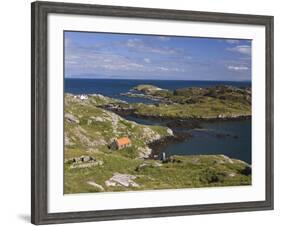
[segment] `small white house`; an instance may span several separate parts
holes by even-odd
[[[80,95],[80,100],[84,100],[88,99],[88,96],[86,95]]]

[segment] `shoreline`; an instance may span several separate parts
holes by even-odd
[[[224,133],[220,132],[219,133],[213,132],[214,131],[199,126],[199,127],[190,128],[184,131],[176,130],[174,127],[175,131],[171,128],[169,128],[173,130],[173,136],[166,136],[147,144],[151,151],[150,155],[150,159],[158,159],[160,154],[164,152],[163,149],[165,149],[167,146],[187,141],[193,139],[194,135],[193,135],[192,131],[201,131],[209,133],[211,136],[215,136],[217,139],[221,139],[230,138],[237,139],[240,137],[237,135],[232,135],[228,133]]]
[[[189,117],[185,118],[179,117],[173,117],[159,116],[147,115],[143,115],[134,113],[132,114],[125,114],[128,116],[133,116],[142,119],[147,119],[163,121],[169,120],[173,121],[199,121],[203,122],[210,121],[231,121],[242,120],[246,120],[251,119],[252,116],[250,115],[229,116],[208,117],[197,117],[199,118],[193,117]],[[118,112],[114,112],[117,113],[118,115]]]
[[[218,116],[210,117],[185,117],[187,118],[179,117],[172,117],[162,116],[148,115],[144,115],[135,113],[135,109],[130,109],[114,108],[106,106],[101,106],[106,110],[108,110],[113,112],[121,116],[122,117],[130,116],[135,117],[141,119],[146,119],[154,121],[181,121],[192,121],[205,122],[228,121],[244,120],[248,120],[252,118],[252,115],[244,115],[226,116],[222,114]]]
[[[169,145],[174,144],[185,141],[186,140],[192,139],[193,135],[191,133],[187,132],[178,132],[172,131],[174,132],[174,136],[169,136],[163,137],[148,144],[148,146],[151,150],[151,152],[149,158],[154,160],[158,159],[160,154],[163,152],[163,148],[167,147]]]

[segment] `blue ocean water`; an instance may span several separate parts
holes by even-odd
[[[176,144],[172,144],[166,147],[163,151],[167,153],[167,155],[197,155],[198,153],[203,154],[223,154],[229,157],[242,160],[250,164],[252,163],[251,154],[251,120],[231,121],[224,121],[210,122],[202,123],[201,126],[205,129],[207,129],[212,132],[196,132],[197,131],[192,132],[193,138]],[[218,138],[212,133],[213,132],[215,133],[230,134],[231,136],[222,138]]]
[[[193,137],[190,139],[176,143],[170,144],[163,149],[162,152],[165,152],[167,156],[174,155],[189,155],[206,154],[210,155],[219,154],[223,154],[229,157],[242,160],[250,164],[251,164],[252,160],[251,151],[251,119],[245,120],[223,121],[205,122],[201,122],[200,125],[205,129],[201,130],[187,130],[192,133]],[[125,118],[128,120],[134,121],[141,124],[150,125],[165,125],[165,122],[156,120],[144,119],[139,118],[132,116],[126,116]],[[230,136],[221,137],[217,137],[216,134],[229,134]]]
[[[128,92],[132,88],[140,84],[149,84],[157,86],[164,89],[168,89],[173,90],[178,88],[191,87],[208,87],[218,85],[230,85],[238,87],[247,87],[251,86],[251,82],[242,82],[220,81],[190,81],[168,80],[134,80],[112,79],[67,79],[66,77],[64,85],[65,92],[76,94],[86,94],[97,93],[102,94],[109,97],[121,99],[130,102],[142,102],[146,103],[152,101],[147,99],[141,98],[137,98],[127,97],[119,94]]]

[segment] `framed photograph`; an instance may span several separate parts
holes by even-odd
[[[273,210],[273,17],[269,16],[126,7],[48,2],[33,2],[32,8],[32,224],[44,224],[126,219],[244,211]]]

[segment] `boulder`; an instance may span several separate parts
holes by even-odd
[[[103,165],[103,161],[95,159],[94,157],[90,156],[81,156],[79,157],[72,158],[68,159],[65,159],[65,163],[70,164],[70,168],[87,168],[95,166],[99,166]]]
[[[102,117],[96,116],[92,116],[89,118],[93,121],[98,122],[105,122],[106,120],[107,119]]]
[[[92,186],[96,187],[97,188],[101,191],[104,191],[106,189],[102,188],[104,187],[98,184],[93,181],[88,181],[87,183]]]
[[[151,163],[143,163],[137,166],[135,170],[136,171],[140,171],[146,168],[150,168],[163,166],[162,165],[162,164],[158,162],[155,162]]]
[[[108,187],[113,186],[122,186],[113,181],[109,180],[106,180],[108,181],[105,181],[105,185]]]
[[[138,148],[139,158],[144,159],[150,158],[148,157],[151,155],[152,149],[148,147],[140,147]]]
[[[132,180],[136,179],[136,176],[128,174],[126,174],[114,173],[113,178],[112,176],[109,180],[105,181],[106,186],[116,186],[120,185],[126,187],[139,187],[139,185],[135,182]]]
[[[83,163],[84,162],[95,161],[95,159],[91,156],[81,156],[80,159]]]
[[[174,135],[173,131],[169,128],[168,127],[167,132],[169,135],[170,136],[174,136]]]
[[[73,115],[69,113],[65,113],[65,118],[68,122],[73,123],[79,123],[79,119],[77,118]]]
[[[237,175],[233,172],[232,172],[228,174],[229,177],[233,177]]]
[[[75,162],[72,164],[71,164],[70,168],[74,169],[75,168],[88,168],[92,167],[99,166],[103,165],[103,161],[93,161],[91,162],[87,162],[83,163],[79,162]]]
[[[72,143],[70,139],[66,133],[65,134],[64,139],[64,144],[67,146],[71,146],[75,144],[73,143]]]

